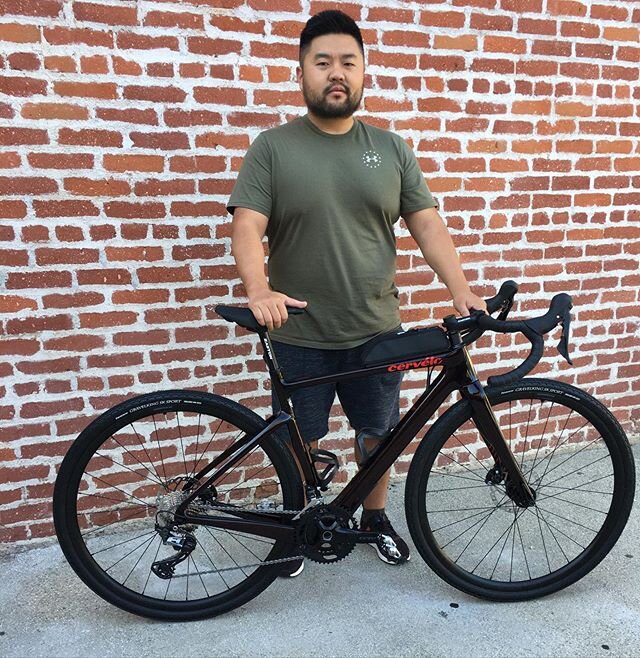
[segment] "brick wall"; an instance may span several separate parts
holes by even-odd
[[[3,0],[0,35],[0,541],[19,541],[52,534],[49,502],[57,465],[74,436],[98,413],[129,395],[174,387],[212,389],[264,411],[270,397],[253,339],[215,319],[213,304],[242,302],[242,291],[230,254],[230,219],[223,208],[246,147],[260,131],[304,112],[295,80],[298,35],[309,14],[338,5],[360,21],[368,51],[368,89],[361,118],[399,133],[412,145],[458,245],[469,279],[481,293],[490,295],[506,277],[522,282],[519,312],[544,308],[555,291],[570,292],[575,297],[574,368],[567,367],[550,347],[539,369],[584,387],[604,399],[630,433],[637,432],[640,397],[638,327],[640,165],[639,2],[620,0],[366,0],[339,4],[302,0],[101,0]],[[405,229],[399,228],[399,273],[403,318],[407,325],[431,322],[449,312],[446,292],[422,264]],[[474,352],[483,377],[496,369],[496,347],[486,338]],[[336,415],[326,447],[349,452],[345,422]],[[521,348],[506,337],[498,343],[511,364]],[[416,375],[407,378],[405,404],[420,389]]]

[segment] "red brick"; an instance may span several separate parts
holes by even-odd
[[[185,100],[186,94],[183,90],[176,87],[168,86],[125,86],[123,94],[123,98],[131,100],[141,100],[165,103],[179,103]]]
[[[123,137],[121,133],[114,131],[89,129],[73,130],[69,128],[61,128],[59,132],[59,144],[111,147],[122,147],[123,143]]]
[[[129,7],[109,6],[77,1],[72,5],[74,16],[76,20],[113,25],[137,25],[137,12],[135,7]]]
[[[177,12],[149,11],[144,18],[144,26],[177,27],[184,29],[193,29],[204,30],[204,25],[203,16],[199,14],[190,13],[183,11]]]
[[[71,316],[67,315],[60,315],[56,316],[51,316],[44,318],[29,317],[9,320],[7,323],[7,333],[19,335],[28,334],[38,334],[44,331],[63,331],[71,329],[73,325]]]
[[[160,267],[138,268],[138,275],[140,283],[161,283],[184,282],[189,282],[193,280],[189,266],[183,266],[181,267]]]
[[[16,70],[26,70],[31,71],[40,69],[40,61],[38,57],[35,53],[13,53],[8,56],[9,68]]]
[[[224,156],[201,156],[196,155],[192,156],[175,156],[170,159],[170,170],[175,172],[186,173],[195,173],[199,172],[212,173],[217,173],[225,171],[226,165]]]
[[[30,153],[28,156],[28,161],[31,167],[35,168],[50,169],[89,169],[93,168],[94,159],[92,154],[85,153]]]
[[[100,212],[99,208],[89,201],[44,201],[34,200],[33,202],[35,213],[37,217],[79,217],[98,216]]]
[[[30,418],[53,417],[74,411],[82,411],[84,408],[84,400],[80,398],[67,399],[49,402],[40,402],[24,403],[21,408],[20,417],[25,419]],[[78,370],[77,365],[74,371]]]
[[[165,289],[155,290],[146,289],[142,290],[126,290],[113,292],[112,301],[115,304],[148,304],[165,303],[169,301],[169,291]]]
[[[179,43],[177,37],[167,36],[151,36],[139,34],[131,32],[127,33],[121,32],[117,34],[117,47],[120,49],[141,49],[145,50],[158,49],[168,49],[176,51],[179,50]]]
[[[100,55],[96,55],[94,56],[84,56],[80,58],[81,70],[82,73],[91,74],[109,74],[108,62],[107,57]]]
[[[77,70],[76,63],[73,58],[66,56],[45,56],[44,61],[45,69],[49,70],[53,70],[61,72],[76,72]]]
[[[46,130],[30,128],[0,128],[0,145],[9,146],[27,144],[49,144],[49,139],[48,134]]]
[[[59,16],[62,10],[62,0],[3,0],[2,9],[4,15],[12,15],[10,14],[38,17],[46,17],[55,18]]]
[[[195,193],[195,184],[193,180],[180,179],[176,180],[146,180],[135,184],[134,191],[137,196],[166,196],[187,195]]]
[[[157,172],[163,172],[164,160],[163,156],[149,155],[111,155],[105,154],[103,158],[104,169],[121,172],[130,171]]]
[[[104,204],[105,214],[110,217],[114,217],[134,219],[163,218],[166,214],[164,203],[140,203],[117,201],[111,201]]]
[[[40,177],[23,178],[13,177],[0,177],[0,194],[15,196],[18,195],[28,195],[52,193],[58,191],[58,186],[56,181],[48,178]]]
[[[7,289],[36,289],[59,288],[70,287],[72,283],[72,275],[68,272],[53,272],[19,273],[9,273],[7,281]]]
[[[159,125],[158,117],[154,109],[141,109],[129,108],[125,109],[107,108],[96,108],[96,114],[97,118],[107,121],[115,121],[129,123],[155,125]]]
[[[112,327],[128,325],[136,323],[137,319],[136,313],[124,311],[120,312],[113,311],[105,313],[84,313],[80,314],[80,327],[85,328],[92,329],[104,327]]]
[[[151,63],[147,64],[146,70],[148,76],[153,77],[174,77],[173,63],[159,62],[157,63]]]
[[[92,306],[103,304],[105,300],[104,296],[100,293],[90,292],[66,294],[55,294],[47,295],[43,298],[44,308],[74,308]]]
[[[12,96],[24,97],[41,94],[45,94],[47,89],[47,84],[45,80],[36,79],[19,76],[19,77],[3,75],[0,79],[0,92]]]
[[[91,46],[113,47],[113,37],[111,33],[84,28],[72,28],[58,27],[48,28],[44,27],[42,31],[47,42],[53,45],[85,44]]]
[[[77,272],[78,282],[81,285],[107,285],[111,286],[118,285],[130,285],[131,281],[131,274],[127,270],[115,269],[84,269]],[[114,291],[113,296],[119,294]]]
[[[69,248],[38,248],[36,251],[36,263],[39,265],[51,265],[74,264],[94,263],[99,261],[99,252],[97,249],[81,248],[77,249]]]
[[[143,74],[143,69],[141,65],[134,61],[126,59],[122,57],[112,56],[113,70],[116,75],[126,75],[139,76]]]
[[[111,196],[116,197],[125,196],[130,193],[130,186],[127,181],[110,179],[104,180],[97,180],[85,178],[73,178],[64,178],[64,189],[68,192],[84,196]]]
[[[104,347],[106,342],[104,337],[87,334],[80,334],[67,336],[63,338],[53,339],[45,341],[43,346],[45,350],[78,352],[89,351]]]
[[[13,23],[4,23],[0,25],[0,41],[5,41],[17,43],[32,43],[40,41],[40,31],[38,26],[34,25],[24,25]]]
[[[26,309],[37,310],[37,304],[36,300],[29,298],[10,295],[0,295],[0,313],[11,314]],[[11,346],[2,343],[5,341],[0,341],[0,354],[19,353],[24,353],[22,352],[9,352],[5,351]]]
[[[149,247],[139,246],[141,247],[106,247],[105,252],[108,261],[114,262],[121,261],[154,261],[163,260],[164,256],[164,250],[160,247],[147,246]]]
[[[113,341],[115,345],[122,345],[126,346],[139,345],[155,345],[168,344],[171,339],[169,331],[165,330],[148,330],[146,331],[116,333],[113,337]]]
[[[55,93],[61,96],[69,96],[86,98],[117,99],[117,85],[114,83],[106,83],[90,82],[86,83],[80,82],[67,82],[59,81],[54,83],[54,87]]]
[[[246,93],[244,90],[224,87],[194,87],[194,98],[199,103],[208,103],[228,105],[246,105]],[[299,92],[288,92],[296,97],[300,96]],[[258,93],[265,93],[258,90]]]
[[[187,133],[179,132],[131,132],[130,137],[133,143],[134,147],[141,148],[168,150],[177,150],[188,149],[190,145]]]
[[[181,217],[185,216],[190,217],[223,217],[227,215],[226,210],[223,204],[218,202],[185,202],[172,202],[170,214],[177,217]]]

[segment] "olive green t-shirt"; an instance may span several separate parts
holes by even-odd
[[[271,289],[308,302],[305,313],[290,317],[283,327],[271,333],[275,339],[292,345],[328,349],[345,349],[357,346],[376,334],[394,329],[399,325],[398,291],[394,283],[396,251],[394,224],[402,214],[436,206],[412,151],[400,136],[357,120],[349,132],[339,135],[324,133],[305,116],[261,133],[248,150],[228,204],[231,214],[237,206],[252,209],[268,216],[267,235],[269,248],[268,275]]]

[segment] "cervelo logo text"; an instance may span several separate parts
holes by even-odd
[[[441,357],[427,357],[422,360],[408,362],[399,364],[395,364],[387,368],[388,372],[401,371],[425,367],[442,365],[443,361]]]

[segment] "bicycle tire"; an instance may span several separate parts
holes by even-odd
[[[151,563],[176,554],[176,549],[163,543],[156,522],[162,511],[174,509],[186,480],[243,433],[254,435],[266,426],[265,421],[248,409],[232,401],[209,393],[174,390],[139,396],[123,402],[95,419],[78,437],[63,460],[54,488],[53,508],[56,533],[67,561],[88,587],[111,604],[138,615],[165,620],[195,620],[224,613],[243,604],[260,594],[277,576],[284,564],[263,564],[292,556],[293,546],[284,542],[206,526],[182,527],[180,531],[191,532],[198,546],[175,570],[175,574],[165,581],[151,571]],[[301,510],[305,500],[298,470],[287,446],[272,434],[216,482],[214,488],[198,503],[202,505],[225,504],[247,508]]]
[[[518,508],[508,497],[503,484],[486,483],[487,471],[495,464],[472,421],[471,404],[462,400],[442,415],[422,440],[411,463],[406,482],[405,504],[408,526],[419,553],[436,574],[451,585],[473,596],[498,601],[521,601],[544,596],[567,587],[589,573],[611,550],[624,528],[632,506],[635,489],[635,466],[628,440],[615,418],[603,405],[583,391],[564,383],[541,379],[528,379],[486,391],[506,440],[537,497],[534,507]]]

